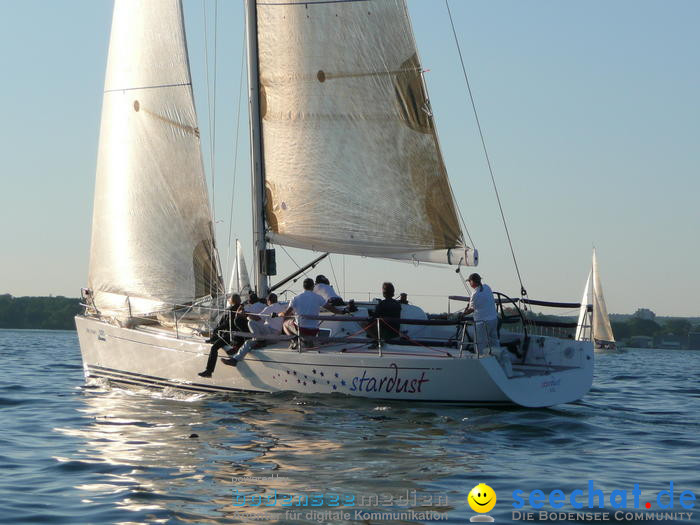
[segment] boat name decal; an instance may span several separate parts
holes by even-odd
[[[543,381],[541,384],[541,388],[546,389],[550,392],[554,392],[556,391],[556,387],[560,386],[561,382],[561,379],[554,379],[547,381]]]
[[[425,372],[421,370],[421,374],[419,378],[407,378],[399,377],[399,368],[394,362],[389,365],[393,370],[393,376],[384,376],[379,378],[373,377],[367,377],[367,370],[363,370],[362,375],[353,377],[349,390],[355,392],[360,392],[411,393],[420,393],[422,388],[423,384],[431,381],[425,377]]]

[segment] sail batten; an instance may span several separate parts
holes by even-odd
[[[207,295],[220,293],[222,288],[216,260],[214,240],[203,168],[182,17],[180,0],[115,0],[104,94],[94,203],[89,285],[94,291],[96,306],[103,312],[128,310],[130,315],[155,311],[178,304],[187,304]]]
[[[454,258],[453,264],[475,264],[476,256],[465,243],[440,149],[406,6],[404,0],[381,0],[370,2],[257,2],[257,19],[260,80],[260,100],[266,192],[265,207],[269,241],[285,245],[337,253],[419,260],[427,253],[431,261],[451,263],[450,250],[467,255]]]

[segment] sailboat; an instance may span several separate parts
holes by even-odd
[[[240,240],[236,239],[235,244],[235,257],[227,290],[227,294],[231,295],[235,293],[241,295],[248,295],[252,290],[243,252],[241,245]]]
[[[592,264],[585,286],[580,309],[575,338],[578,341],[592,341],[596,350],[615,350],[617,346],[611,326],[604,298],[598,267],[595,248],[593,249]]]
[[[180,0],[115,0],[103,103],[88,285],[84,292],[85,311],[76,321],[86,378],[103,378],[120,383],[208,392],[296,392],[308,394],[341,394],[377,399],[493,405],[549,406],[578,400],[591,388],[594,358],[590,342],[529,335],[525,326],[521,333],[500,333],[503,346],[484,356],[474,351],[473,330],[459,319],[434,320],[415,304],[401,307],[401,338],[375,343],[362,332],[374,303],[361,303],[353,315],[321,315],[321,337],[295,348],[282,336],[249,354],[237,367],[219,365],[211,378],[198,377],[209,352],[204,325],[219,315],[225,296],[205,182]],[[249,0],[245,3],[251,152],[255,292],[264,298],[275,270],[274,245],[370,257],[442,264],[451,269],[478,264],[478,253],[465,239],[441,151],[408,13],[404,0],[361,2],[295,1],[274,3]]]

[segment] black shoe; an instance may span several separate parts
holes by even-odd
[[[200,377],[209,378],[212,376],[212,372],[206,370],[204,371],[198,373],[198,374]]]
[[[229,365],[235,367],[237,366],[238,362],[238,360],[234,358],[220,358],[221,362],[227,365]]]

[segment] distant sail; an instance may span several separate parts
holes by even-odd
[[[586,283],[581,301],[579,315],[575,337],[575,340],[584,341],[591,341],[591,331],[592,327],[591,316],[592,311],[591,309],[591,279],[592,269],[589,273]]]
[[[227,290],[228,294],[234,294],[245,295],[249,294],[252,289],[250,283],[249,275],[247,269],[240,241],[236,239],[236,256],[232,270],[228,288]]]
[[[102,311],[129,310],[135,315],[193,301],[211,293],[217,294],[223,291],[216,261],[210,211],[201,157],[199,133],[193,101],[180,0],[115,0],[104,96],[94,204],[89,286],[94,290],[97,308]]]
[[[593,314],[592,319],[594,342],[601,344],[604,343],[614,343],[615,341],[608,314],[605,301],[597,263],[596,253],[594,248],[593,252],[592,271]]]
[[[282,2],[261,2],[257,3],[262,127],[268,237],[272,242],[319,251],[456,264],[476,264],[475,251],[465,243],[439,145],[405,2],[401,0],[330,2],[326,0],[297,0]]]
[[[596,346],[610,347],[615,341],[606,306],[599,274],[595,249],[593,249],[592,267],[587,280],[582,299],[575,337],[576,340],[593,341]]]

